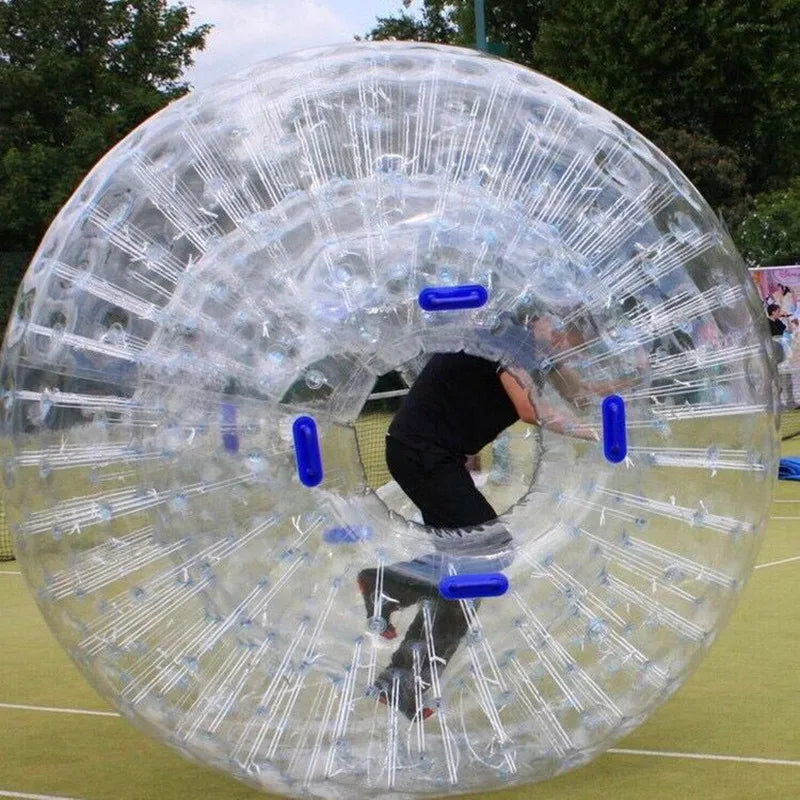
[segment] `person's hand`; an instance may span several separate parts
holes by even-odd
[[[537,423],[541,428],[561,434],[589,441],[598,442],[599,438],[597,431],[589,423],[581,421],[576,417],[567,415],[548,406],[544,409],[540,409],[540,415]]]
[[[636,353],[635,360],[636,367],[639,372],[648,372],[650,368],[650,362],[649,355],[644,348],[638,348]]]

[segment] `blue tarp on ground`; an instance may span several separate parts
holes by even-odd
[[[780,460],[779,473],[779,479],[784,480],[800,480],[800,457],[796,457],[792,458],[783,458]]]

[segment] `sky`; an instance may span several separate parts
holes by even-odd
[[[184,0],[184,4],[195,10],[191,24],[209,23],[215,25],[206,40],[206,49],[195,54],[195,65],[184,73],[184,79],[199,90],[262,59],[309,47],[352,41],[354,35],[362,35],[375,26],[376,17],[393,15],[403,8],[400,0]]]

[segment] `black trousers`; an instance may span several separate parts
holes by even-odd
[[[430,684],[432,658],[442,659],[437,668],[441,671],[456,651],[468,628],[468,622],[458,601],[445,600],[438,592],[437,556],[431,555],[389,566],[384,570],[383,585],[384,594],[393,600],[389,605],[391,611],[425,601],[431,623],[431,648],[426,640],[424,605],[420,607],[401,644],[393,654],[388,668],[382,672],[377,682],[378,688],[390,695],[397,686],[397,706],[411,720],[418,712],[413,671],[415,650],[419,652],[420,676],[424,684]],[[391,475],[420,510],[425,524],[440,528],[469,528],[497,519],[496,512],[476,487],[466,467],[466,458],[434,448],[413,447],[388,435],[386,442],[386,461]],[[362,576],[373,571],[364,570]]]
[[[386,461],[390,474],[419,509],[426,525],[442,528],[461,528],[481,525],[497,517],[496,512],[476,487],[466,467],[466,457],[448,452],[434,447],[413,446],[387,435],[386,442]]]

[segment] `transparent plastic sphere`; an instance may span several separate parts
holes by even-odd
[[[267,61],[229,81],[177,101],[139,127],[97,165],[54,221],[25,276],[5,339],[0,370],[3,499],[25,577],[54,633],[94,686],[131,720],[171,746],[267,791],[318,797],[442,794],[498,788],[546,778],[591,760],[640,723],[688,678],[727,618],[752,567],[771,501],[778,454],[775,370],[768,332],[741,260],[715,214],[673,164],[624,122],[566,88],[520,66],[465,50],[411,43],[357,43]],[[414,520],[414,508],[391,481],[370,486],[355,425],[378,376],[396,370],[413,380],[430,352],[459,350],[500,361],[521,375],[538,406],[552,409],[540,428],[516,424],[495,442],[483,491],[504,510],[497,523],[479,531],[432,531]],[[505,594],[445,602],[426,592],[390,619],[402,638],[414,613],[420,622],[405,671],[385,672],[400,641],[387,638],[391,591],[381,583],[395,564],[422,564],[431,583],[466,572],[506,576]],[[324,474],[316,486],[300,481],[293,428],[302,416],[314,419]],[[482,286],[489,300],[473,309],[423,310],[418,295],[427,288]],[[627,450],[617,462],[604,457],[603,399],[614,390],[624,401]],[[552,346],[538,355],[503,326],[509,318],[545,328]],[[436,652],[438,617],[455,609],[462,629],[447,652]]]

